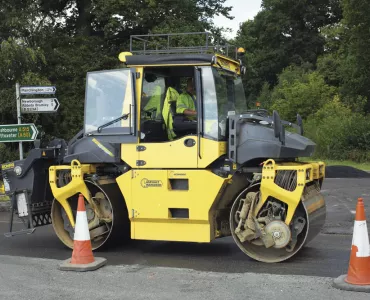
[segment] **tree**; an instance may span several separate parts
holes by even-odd
[[[301,67],[293,66],[289,66],[279,77],[279,81],[273,90],[271,96],[271,102],[273,103],[270,110],[277,110],[284,119],[294,122],[298,113],[305,119],[312,114],[323,107],[327,103],[331,101],[336,92],[335,88],[326,84],[323,77],[317,72],[308,71]]]
[[[355,98],[359,95],[367,99],[366,111],[370,112],[370,39],[369,35],[370,21],[369,17],[370,11],[370,7],[368,1],[362,0],[355,1],[351,0],[343,0],[343,24],[348,28],[345,43],[344,45],[346,52],[342,70],[343,74],[343,93],[354,98]]]
[[[259,93],[265,81],[272,87],[277,83],[277,76],[283,69],[292,64],[300,65],[307,62],[315,66],[318,56],[324,53],[324,46],[325,40],[320,34],[320,28],[330,24],[337,23],[341,17],[341,11],[338,0],[264,0],[262,3],[262,9],[256,16],[253,21],[248,21],[242,24],[238,32],[237,39],[240,44],[244,45],[249,53],[246,58],[249,71],[246,82],[247,96],[255,98]]]

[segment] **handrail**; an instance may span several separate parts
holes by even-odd
[[[213,36],[210,32],[204,31],[206,32],[194,32],[172,33],[160,34],[162,33],[153,34],[131,35],[130,38],[130,52],[138,54],[159,54],[182,53],[204,53],[208,51],[212,51],[212,53],[218,53],[228,56],[232,54],[231,49],[235,50],[235,59],[237,59],[237,48],[235,44],[230,43],[223,39]],[[205,42],[203,45],[195,46],[171,46],[171,38],[175,37],[188,36],[192,36],[205,36]],[[142,50],[133,50],[133,43],[136,39],[136,41],[141,41],[142,46]],[[159,38],[163,40],[158,40],[158,39],[150,41],[150,38]],[[156,49],[150,49],[151,43]],[[212,44],[212,39],[219,42]],[[223,54],[222,51],[227,52]]]

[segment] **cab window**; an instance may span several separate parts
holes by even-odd
[[[106,124],[120,117],[124,114],[130,113],[133,103],[133,94],[130,69],[119,69],[117,70],[101,71],[91,72],[87,74],[86,90],[84,127],[85,133],[88,133],[97,130],[99,126]],[[133,115],[130,118],[116,122],[106,127],[104,130],[108,132],[115,128],[129,127],[134,125]]]
[[[203,119],[204,137],[215,140],[224,141],[226,140],[226,131],[228,112],[241,113],[246,110],[246,101],[243,87],[241,79],[232,73],[211,67],[202,67],[202,87],[203,109]]]
[[[141,142],[164,142],[174,140],[188,134],[196,134],[196,117],[194,122],[187,122],[183,115],[179,111],[180,102],[186,106],[190,100],[188,97],[184,101],[187,85],[189,78],[194,79],[194,67],[187,67],[180,66],[176,67],[148,67],[144,68],[144,72],[142,89],[141,112]],[[196,98],[190,101],[197,101]]]

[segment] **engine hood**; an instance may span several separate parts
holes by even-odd
[[[277,113],[275,111],[273,117],[260,116],[252,114],[246,115],[234,116],[230,118],[229,127],[229,153],[229,157],[238,164],[242,165],[252,160],[265,159],[292,159],[300,157],[309,157],[313,155],[316,145],[314,142],[303,135],[303,131],[302,122],[298,114],[299,125],[293,124],[285,121],[281,121]],[[297,129],[300,133],[291,132],[285,129],[284,125],[288,125]]]

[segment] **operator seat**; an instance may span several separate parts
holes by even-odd
[[[169,140],[173,140],[175,138],[179,135],[184,136],[190,134],[197,134],[197,121],[188,120],[186,116],[183,114],[176,113],[176,107],[177,101],[179,94],[174,88],[170,87],[167,90],[163,106],[162,114],[163,116]]]
[[[149,99],[146,105],[144,106],[143,111],[141,130],[144,135],[143,142],[161,142],[167,140],[167,133],[165,129],[164,121],[161,113],[162,105],[165,96],[162,92],[161,86],[156,86],[154,90],[153,94]]]

